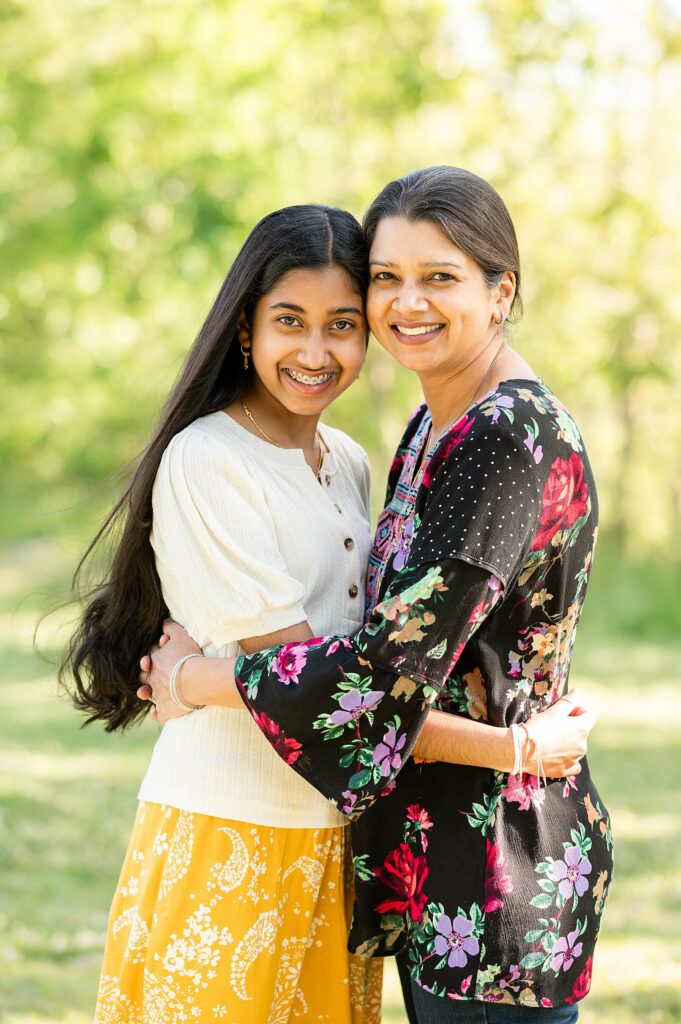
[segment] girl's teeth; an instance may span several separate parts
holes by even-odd
[[[286,371],[295,381],[308,385],[319,385],[330,380],[333,375],[329,373],[314,377],[297,373],[291,370]]]
[[[398,332],[410,336],[420,335],[433,332],[441,328],[444,325],[438,324],[433,324],[411,328],[395,325]]]

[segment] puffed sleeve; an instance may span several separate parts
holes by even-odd
[[[181,622],[200,646],[213,645],[218,648],[246,637],[261,635],[305,621],[303,584],[290,574],[278,548],[275,526],[260,483],[249,471],[247,459],[214,436],[191,429],[175,437],[164,454],[154,486],[152,544],[155,551],[157,567],[171,615]]]
[[[351,637],[328,637],[272,649],[237,661],[237,686],[261,729],[282,757],[347,815],[357,817],[390,784],[413,747],[432,700],[437,696],[469,640],[504,597],[504,583],[516,572],[531,541],[540,506],[537,487],[532,486],[522,520],[520,546],[516,535],[504,542],[502,530],[492,533],[496,520],[519,505],[516,477],[529,463],[514,438],[505,438],[487,451],[493,467],[464,501],[457,500],[462,487],[467,484],[472,462],[453,446],[445,447],[431,467],[421,498],[422,523],[405,566],[396,576],[365,627]],[[516,488],[502,500],[496,497],[505,490],[504,482]]]

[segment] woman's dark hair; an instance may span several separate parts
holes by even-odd
[[[498,193],[486,180],[464,169],[443,165],[415,171],[386,185],[368,208],[363,223],[369,247],[373,241],[379,221],[389,217],[401,217],[411,221],[427,220],[437,225],[449,239],[479,265],[490,288],[498,284],[505,271],[512,271],[516,279],[516,290],[511,312],[517,320],[522,314],[522,301],[520,287],[520,259],[515,229],[508,210]]]
[[[152,490],[162,455],[172,438],[194,420],[228,406],[244,393],[252,370],[245,372],[236,333],[237,321],[244,311],[250,322],[257,302],[289,271],[337,266],[346,271],[358,293],[365,297],[368,279],[367,247],[360,225],[348,212],[320,205],[299,205],[272,212],[256,225],[238,254],[191,349],[179,377],[166,402],[152,438],[142,454],[127,489],[111,511],[77,567],[73,582],[74,594],[86,603],[59,669],[59,681],[71,695],[75,707],[88,713],[87,722],[103,720],[107,731],[124,728],[148,712],[150,704],[137,698],[139,659],[159,637],[163,620],[167,613],[150,541],[152,518]],[[103,581],[82,596],[80,586],[85,565],[105,540],[110,544],[110,563]]]

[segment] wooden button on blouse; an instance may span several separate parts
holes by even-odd
[[[358,586],[353,584],[354,585],[351,585],[348,592],[350,597],[353,598],[357,597],[359,590]]]
[[[351,538],[346,538],[344,541],[344,545],[347,550],[349,551],[353,549],[354,547],[354,540]]]

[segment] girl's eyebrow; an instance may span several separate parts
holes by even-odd
[[[280,302],[270,306],[269,309],[288,309],[300,313],[305,313],[304,308],[298,305],[292,303],[286,302]]]
[[[363,315],[360,308],[352,306],[340,307],[328,310],[326,315],[354,314],[359,316]],[[270,306],[269,309],[286,309],[298,313],[305,314],[306,310],[302,306],[287,302],[280,302]]]

